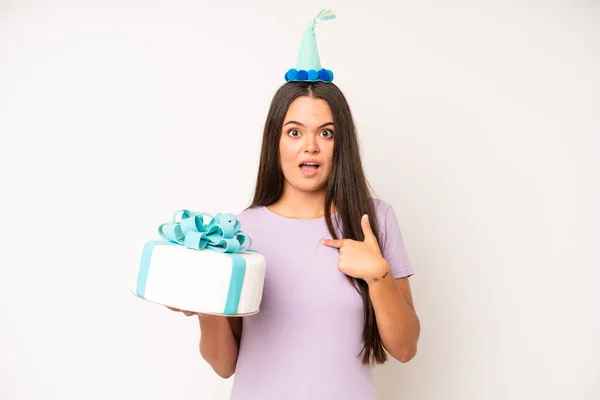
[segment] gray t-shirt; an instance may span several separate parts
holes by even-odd
[[[266,257],[267,265],[262,303],[258,314],[243,318],[243,331],[231,396],[231,400],[329,400],[334,399],[355,400],[375,400],[376,394],[370,365],[362,365],[360,355],[363,324],[363,306],[361,298],[346,276],[337,269],[338,249],[319,244],[322,238],[331,238],[324,219],[300,220],[283,217],[262,206],[246,210],[238,215],[242,230],[252,237],[252,248]],[[409,276],[414,273],[408,258],[394,211],[388,203],[374,199],[379,224],[381,249],[391,268],[394,278]]]

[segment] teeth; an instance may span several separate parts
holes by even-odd
[[[316,163],[303,163],[300,165],[304,165],[317,166],[320,164]]]

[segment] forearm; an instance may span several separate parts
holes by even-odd
[[[413,358],[417,350],[417,344],[420,333],[420,322],[413,308],[408,304],[391,273],[388,267],[382,276],[387,272],[385,277],[369,282],[369,288],[370,296],[375,312],[378,328],[384,347],[393,357],[402,362],[408,362]]]
[[[235,371],[239,349],[238,344],[233,334],[229,323],[226,317],[216,316],[204,315],[199,317],[201,336],[199,348],[201,355],[211,366],[218,375],[225,379],[229,378]]]

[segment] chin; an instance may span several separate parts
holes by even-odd
[[[290,186],[299,191],[306,192],[316,192],[325,191],[327,186],[326,183],[318,182],[320,183],[314,182],[289,182]]]

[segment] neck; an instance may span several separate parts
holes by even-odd
[[[296,219],[315,219],[324,217],[324,205],[326,193],[326,189],[310,192],[300,191],[288,185],[284,185],[283,193],[280,199],[269,206],[270,210],[285,217]]]

